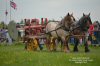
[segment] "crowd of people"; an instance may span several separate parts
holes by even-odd
[[[90,26],[89,31],[89,39],[91,42],[91,44],[99,44],[100,42],[100,25],[98,21],[96,21]]]
[[[7,29],[3,28],[1,28],[0,31],[0,43],[5,41],[9,44],[12,44],[12,40],[9,34]]]

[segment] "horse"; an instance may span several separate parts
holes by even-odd
[[[75,22],[75,17],[74,19],[73,14],[69,14],[69,13],[60,21],[53,21],[49,22],[46,26],[46,33],[49,33],[47,34],[47,38],[48,42],[47,40],[48,44],[47,42],[47,48],[50,50],[51,47],[49,46],[53,45],[53,49],[51,50],[56,50],[55,38],[56,39],[60,39],[63,44],[62,43],[62,48],[64,52],[69,52],[68,42],[67,37],[69,34],[69,32],[72,26],[70,25],[74,23],[72,22]],[[66,42],[66,40],[67,40],[67,41]],[[51,42],[51,43],[50,44],[50,42]]]
[[[73,35],[75,39],[75,43],[73,51],[76,52],[78,52],[78,46],[77,48],[79,41],[80,37],[85,39],[85,45],[84,43],[85,48],[85,52],[89,52],[90,50],[89,51],[87,40],[88,42],[88,31],[89,27],[92,23],[90,16],[90,13],[87,15],[83,13],[83,16],[79,19],[80,20],[73,23],[72,32],[71,31],[72,37]]]

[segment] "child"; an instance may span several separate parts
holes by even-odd
[[[39,40],[39,46],[40,50],[43,50],[44,41],[41,37]]]

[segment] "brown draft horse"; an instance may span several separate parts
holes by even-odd
[[[79,42],[79,38],[82,37],[82,34],[85,40],[85,43],[84,46],[85,46],[85,52],[89,52],[90,51],[88,47],[87,39],[88,40],[88,28],[89,28],[89,26],[93,23],[91,22],[90,13],[88,15],[86,15],[83,13],[83,16],[79,20],[78,22],[75,22],[73,23],[73,29],[72,29],[72,33],[75,39],[75,46],[74,46],[74,50],[73,50],[74,52],[78,52],[78,47],[77,47]],[[77,36],[77,35],[80,35],[80,36]],[[75,35],[76,35],[76,36]]]
[[[74,23],[72,22],[75,22],[75,17],[74,19],[73,14],[69,14],[69,13],[59,22],[53,22],[55,21],[49,22],[46,26],[46,33],[49,33],[47,34],[47,38],[48,42],[47,40],[48,44],[47,42],[47,47],[50,51],[51,48],[53,48],[52,50],[56,50],[55,38],[56,39],[60,39],[62,42],[62,48],[64,51],[65,52],[69,52],[68,41],[66,41],[66,36],[70,35],[69,34],[69,32],[72,26],[70,25]],[[52,38],[53,38],[53,39],[52,40]],[[51,43],[50,44],[50,42],[51,42]],[[52,47],[51,46],[52,44]]]

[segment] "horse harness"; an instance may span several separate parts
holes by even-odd
[[[45,34],[49,34],[51,37],[51,32],[55,31],[57,35],[58,39],[59,37],[59,36],[57,32],[58,29],[62,29],[66,31],[70,32],[70,30],[65,28],[65,26],[61,25],[63,26],[59,26],[61,27],[55,29],[55,30],[50,31],[47,33]]]

